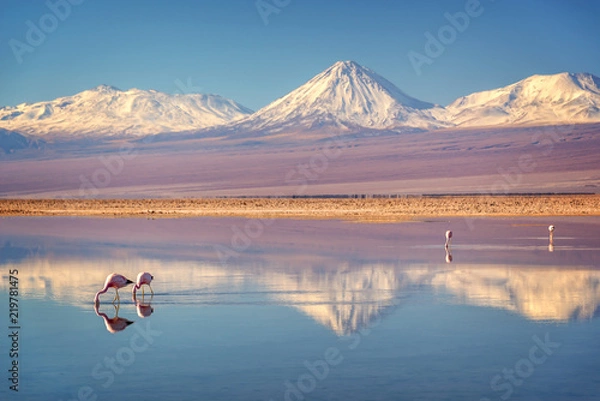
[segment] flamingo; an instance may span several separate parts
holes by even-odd
[[[554,225],[550,225],[548,228],[549,234],[549,245],[551,245],[553,249],[553,234],[555,229],[555,227]]]
[[[94,310],[97,315],[103,319],[105,325],[107,330],[111,333],[115,333],[123,330],[130,325],[134,323],[134,322],[124,318],[118,316],[119,309],[119,305],[113,305],[115,309],[115,316],[112,318],[110,318],[104,313],[99,312],[98,303],[94,304]]]
[[[118,293],[118,289],[126,286],[133,283],[133,282],[122,275],[114,273],[111,273],[107,278],[105,282],[104,286],[95,296],[94,302],[97,304],[99,303],[99,298],[100,294],[106,293],[110,287],[115,288],[115,297],[113,303],[118,299],[120,303],[120,298]]]
[[[137,281],[135,285],[133,286],[132,290],[132,294],[134,298],[135,298],[137,290],[141,288],[142,288],[142,295],[144,295],[144,291],[143,284],[148,285],[151,291],[152,295],[154,295],[154,293],[152,288],[150,284],[154,277],[149,273],[147,272],[140,272],[137,277]]]
[[[445,239],[446,237],[445,244],[445,248],[449,248],[452,236],[453,236],[453,234],[451,230],[447,230],[445,234]]]

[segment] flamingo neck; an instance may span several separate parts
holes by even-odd
[[[96,293],[94,301],[97,303],[100,295],[107,292],[108,290],[108,286],[106,286],[98,292]]]

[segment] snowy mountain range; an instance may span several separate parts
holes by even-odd
[[[152,90],[131,89],[126,91],[107,85],[101,85],[92,89],[81,92],[73,96],[63,97],[51,101],[0,108],[0,128],[40,137],[66,137],[75,138],[99,136],[103,137],[126,136],[133,137],[166,132],[179,132],[200,129],[225,123],[250,115],[252,111],[231,100],[215,95],[198,94],[172,95]]]
[[[537,125],[600,122],[600,78],[586,73],[574,74],[536,75],[502,88],[475,93],[458,99],[445,107],[418,100],[404,93],[392,83],[375,72],[352,61],[342,61],[336,63],[295,90],[254,113],[249,109],[231,100],[215,95],[196,94],[172,95],[152,90],[131,89],[126,91],[104,85],[70,96],[51,101],[0,108],[0,129],[12,132],[12,141],[16,134],[53,141],[86,138],[138,137],[159,134],[210,132],[214,136],[234,136],[273,135],[328,131],[357,132],[364,130],[431,130],[448,127],[463,127],[505,125]]]
[[[499,89],[475,93],[458,99],[447,106],[450,121],[457,126],[481,126],[507,124],[538,124],[542,125],[562,122],[575,123],[596,122],[600,121],[600,78],[590,74],[583,74],[560,73],[553,75],[535,75],[511,85]]]

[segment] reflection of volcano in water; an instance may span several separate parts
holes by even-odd
[[[453,295],[462,303],[479,306],[500,308],[515,312],[531,320],[563,321],[592,318],[600,303],[600,271],[582,268],[565,269],[529,266],[460,265],[452,266],[398,265],[386,263],[351,266],[343,262],[336,266],[316,268],[304,265],[285,268],[270,266],[225,267],[213,264],[193,262],[166,262],[154,259],[132,258],[97,260],[50,259],[36,256],[6,263],[2,269],[19,269],[20,286],[24,296],[46,297],[59,301],[88,307],[109,272],[116,271],[133,278],[140,271],[151,271],[155,277],[155,303],[164,302],[206,304],[222,304],[234,301],[243,303],[260,297],[267,301],[296,308],[339,335],[349,334],[363,328],[398,302],[416,292],[431,291],[443,291]],[[7,291],[8,280],[2,280],[2,290]],[[126,299],[129,288],[122,290],[122,298]]]
[[[312,270],[307,270],[300,272],[296,275],[288,274],[270,274],[265,270],[261,276],[267,286],[278,292],[274,295],[278,301],[295,307],[321,324],[329,328],[339,335],[349,334],[365,327],[385,310],[393,305],[399,291],[403,286],[393,268],[384,266],[369,266],[358,269],[349,269],[340,265],[338,269],[334,269],[316,272]]]

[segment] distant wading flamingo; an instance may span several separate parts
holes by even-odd
[[[452,236],[453,236],[453,234],[451,230],[447,230],[445,234],[445,239],[446,237],[445,244],[445,248],[449,248]]]
[[[548,228],[549,232],[549,251],[552,252],[554,251],[553,235],[555,228],[555,226],[554,225],[550,225]]]
[[[94,301],[97,305],[99,302],[99,296],[102,294],[107,292],[109,288],[115,288],[115,298],[113,299],[113,303],[118,300],[121,301],[118,293],[118,289],[126,286],[133,283],[133,282],[122,275],[114,273],[111,273],[107,278],[105,282],[104,286],[96,295]]]
[[[136,293],[138,289],[142,288],[142,295],[144,295],[144,290],[143,285],[147,285],[150,289],[153,296],[154,294],[153,290],[150,284],[154,277],[149,273],[147,272],[140,272],[137,277],[137,283],[133,286],[132,293],[134,299],[136,297]]]

